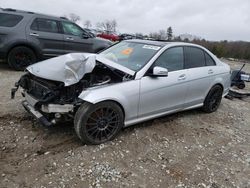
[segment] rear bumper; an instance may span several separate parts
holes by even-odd
[[[45,117],[38,111],[34,109],[35,108],[31,106],[27,101],[23,101],[22,104],[26,111],[32,115],[42,124],[46,126],[50,126],[53,124],[47,120],[46,117]]]

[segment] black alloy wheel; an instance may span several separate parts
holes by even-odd
[[[19,46],[14,48],[9,52],[8,57],[8,64],[13,68],[18,71],[23,70],[28,66],[36,62],[37,59],[35,53],[30,48],[23,46]]]
[[[219,107],[222,99],[223,89],[220,85],[215,85],[209,92],[204,102],[203,111],[208,112],[206,113],[211,113],[216,111]]]
[[[91,144],[100,144],[112,139],[115,137],[123,126],[124,117],[123,113],[121,109],[116,103],[112,102],[100,102],[102,103],[94,104],[94,105],[87,103],[83,104],[78,110],[75,117],[75,129],[78,136],[84,143]]]

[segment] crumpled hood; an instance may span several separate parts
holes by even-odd
[[[64,82],[65,86],[69,86],[74,84],[80,81],[86,73],[92,72],[96,64],[96,60],[108,66],[119,70],[131,75],[135,75],[135,72],[129,69],[111,61],[102,56],[97,54],[83,53],[72,53],[42,61],[27,67],[27,71],[36,76],[42,78],[50,80]]]

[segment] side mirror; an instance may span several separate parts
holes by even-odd
[[[82,36],[83,39],[87,39],[91,37],[85,33],[83,33]]]
[[[168,69],[161,67],[157,66],[153,68],[153,72],[152,76],[159,77],[167,77],[168,75]]]

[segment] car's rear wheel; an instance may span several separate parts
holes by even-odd
[[[28,66],[36,62],[37,59],[35,54],[32,49],[29,48],[24,46],[20,46],[13,48],[9,53],[7,59],[9,65],[16,70],[23,70]]]
[[[84,143],[89,144],[100,144],[113,139],[119,132],[123,126],[124,122],[124,117],[122,109],[116,103],[109,101],[98,103],[96,104],[84,103],[78,110],[75,116],[74,124],[76,132],[78,136]]]
[[[204,112],[209,113],[215,112],[219,107],[222,99],[223,92],[223,88],[219,85],[215,85],[209,92],[204,102],[203,108],[202,108]]]
[[[238,85],[236,86],[240,89],[244,89],[245,87],[245,83],[243,83],[245,82],[241,83]]]

